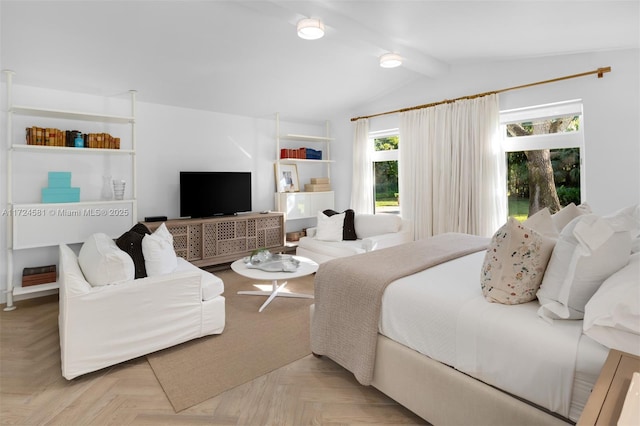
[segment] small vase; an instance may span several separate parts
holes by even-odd
[[[125,184],[126,184],[125,180],[119,179],[114,179],[113,182],[113,187],[114,195],[116,200],[124,200]]]
[[[111,176],[103,176],[103,185],[101,194],[101,198],[104,200],[111,200],[113,197],[113,193],[112,180]]]

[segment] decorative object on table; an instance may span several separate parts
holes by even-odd
[[[122,179],[114,179],[113,182],[113,186],[114,198],[117,200],[122,200],[124,199],[124,195],[126,183],[126,181]]]
[[[267,250],[261,249],[254,251],[251,256],[246,257],[243,259],[247,267],[247,268],[258,269],[268,272],[293,272],[297,270],[300,264],[301,263],[290,255],[273,254]]]
[[[50,171],[48,174],[48,186],[42,189],[41,195],[42,199],[42,203],[56,203],[79,202],[80,198],[80,187],[71,187],[71,172],[64,172]]]
[[[43,284],[52,283],[56,281],[56,265],[50,265],[46,266],[32,267],[27,267],[23,269],[22,278],[22,287]]]
[[[103,176],[103,185],[101,195],[102,200],[110,200],[113,198],[113,194],[112,177],[110,176]]]
[[[299,184],[297,168],[296,164],[276,164],[275,167],[276,172],[276,176],[277,192],[299,192]]]

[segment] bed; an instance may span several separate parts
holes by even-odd
[[[583,319],[550,317],[541,307],[554,305],[543,297],[546,305],[537,299],[511,304],[489,302],[480,282],[487,254],[496,241],[462,234],[446,234],[423,241],[418,241],[382,251],[331,261],[321,266],[316,275],[316,294],[311,331],[311,344],[314,354],[327,356],[352,372],[360,383],[373,386],[433,424],[476,424],[507,425],[572,424],[578,420],[610,348],[622,339],[626,345],[622,350],[640,350],[639,312],[637,306],[632,307],[630,317],[608,327],[618,332],[613,339],[592,338],[584,332],[585,324],[607,324],[604,311],[615,309],[610,306],[595,308]],[[640,264],[637,255],[632,255],[631,241],[638,233],[637,222],[627,221],[615,231],[616,239],[601,244],[601,249],[610,255],[625,258],[610,266],[598,287],[605,287],[607,281],[622,281],[637,305]],[[558,231],[544,263],[567,270],[564,260],[551,254],[564,248],[562,233]],[[371,290],[367,284],[391,270],[401,270],[387,276],[388,282]],[[399,264],[412,263],[412,257],[436,259],[403,269]],[[592,252],[586,263],[594,264]],[[608,294],[622,291],[609,289]]]

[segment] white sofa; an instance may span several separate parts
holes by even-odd
[[[94,371],[202,336],[221,333],[225,326],[225,299],[222,295],[224,288],[223,282],[217,277],[194,266],[181,258],[177,258],[177,269],[168,274],[129,280],[107,285],[93,286],[85,279],[76,254],[64,243],[59,250],[59,325],[62,375],[69,380],[80,375]]]
[[[300,239],[295,253],[313,260],[319,264],[336,258],[349,256],[389,247],[413,241],[412,226],[411,222],[396,215],[384,214],[355,214],[354,220],[356,240],[327,241],[316,238],[317,227],[307,228],[307,236]]]

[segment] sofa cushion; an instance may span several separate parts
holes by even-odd
[[[177,273],[198,271],[201,275],[202,299],[204,301],[210,300],[220,295],[224,292],[224,285],[222,280],[215,275],[195,266],[179,256],[177,259],[177,266],[174,272]]]
[[[146,272],[149,277],[172,273],[177,267],[177,258],[173,246],[173,237],[166,227],[165,223],[162,223],[154,232],[153,234],[145,235],[142,241],[142,247],[145,263]]]
[[[130,256],[119,248],[113,239],[103,233],[97,233],[90,236],[83,244],[78,257],[78,261],[85,278],[93,286],[101,286],[126,281],[133,280],[135,276],[135,269],[133,261]]]
[[[298,243],[298,247],[301,248],[330,257],[343,257],[367,252],[363,247],[363,240],[349,241],[330,242],[324,241],[320,241],[315,238],[309,237],[302,237]]]
[[[353,209],[348,209],[343,212],[345,216],[343,224],[343,234],[342,239],[347,241],[354,240],[358,239],[355,229],[355,213]],[[323,211],[324,214],[329,217],[340,213],[330,209],[328,209]]]
[[[148,228],[142,223],[139,223],[135,225],[128,231],[123,234],[116,240],[116,244],[119,248],[127,253],[133,260],[135,268],[135,279],[147,277],[142,248],[142,240],[145,235],[151,234]]]
[[[322,241],[342,241],[343,237],[343,226],[345,215],[344,213],[330,216],[325,215],[323,212],[318,212],[317,217],[317,229],[315,238]]]
[[[388,233],[399,232],[401,225],[401,219],[399,216],[390,214],[357,214],[354,220],[356,233],[358,238],[361,239]]]
[[[537,314],[546,319],[583,319],[585,305],[606,279],[627,264],[631,251],[631,236],[628,216],[602,218],[592,214],[578,216],[563,228],[550,260],[537,296],[541,306]]]

